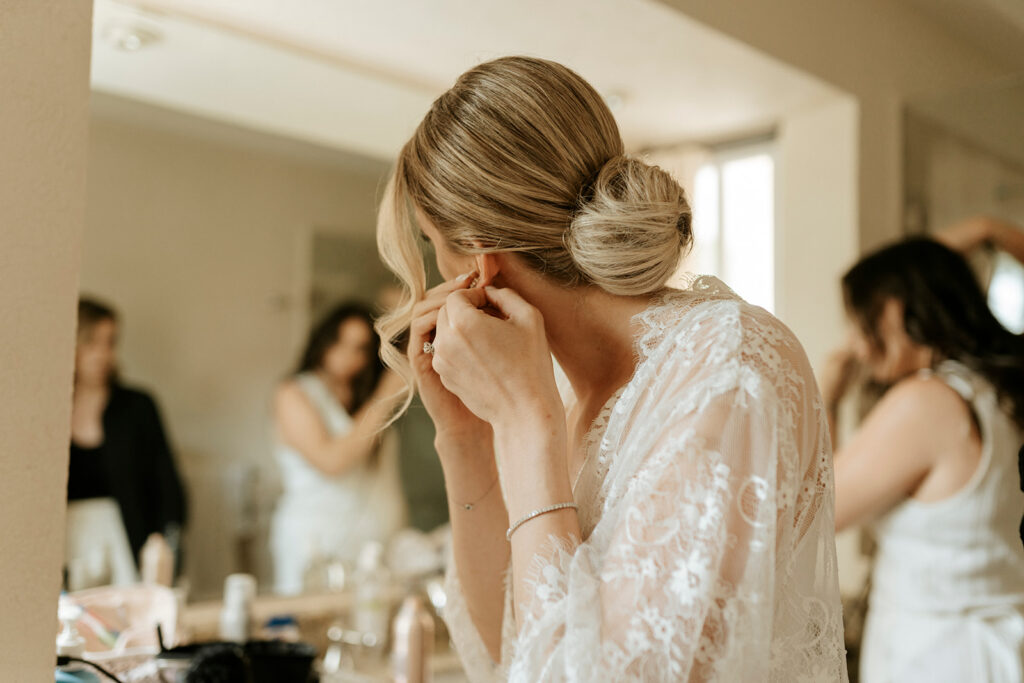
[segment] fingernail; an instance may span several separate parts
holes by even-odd
[[[472,271],[470,272],[459,275],[456,279],[456,282],[462,282],[469,278],[473,273]]]

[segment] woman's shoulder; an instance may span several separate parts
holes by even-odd
[[[928,372],[914,374],[899,381],[887,391],[879,402],[876,409],[886,409],[900,412],[909,416],[921,416],[930,423],[934,421],[935,427],[941,429],[943,424],[948,424],[949,419],[969,415],[963,394],[941,374]]]
[[[274,393],[274,402],[276,406],[287,405],[297,405],[307,407],[312,407],[314,402],[314,389],[312,385],[316,378],[308,373],[300,373],[288,377],[279,382]]]
[[[343,407],[317,375],[309,372],[303,372],[292,376],[282,381],[275,390],[274,401],[275,409],[279,414],[283,411],[289,412],[300,411],[307,412],[311,411],[320,415],[338,410],[344,411]]]
[[[718,279],[710,276],[702,276],[695,279],[684,289],[669,291],[653,312],[654,324],[648,324],[646,333],[657,338],[657,342],[669,344],[675,352],[706,354],[711,359],[737,361],[763,359],[773,362],[782,357],[805,364],[806,358],[796,335],[777,317],[763,308],[749,303],[739,296]]]

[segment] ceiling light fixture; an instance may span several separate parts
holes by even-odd
[[[117,21],[106,24],[102,33],[103,40],[117,49],[126,52],[134,52],[158,42],[162,39],[162,34],[156,30],[135,24]]]
[[[616,113],[621,110],[625,103],[625,95],[618,91],[610,91],[603,94],[603,99],[610,110],[614,113]]]

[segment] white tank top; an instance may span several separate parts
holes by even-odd
[[[322,519],[335,526],[342,520],[386,521],[383,526],[390,529],[395,528],[404,513],[404,503],[401,492],[398,468],[398,446],[396,434],[389,429],[384,435],[375,463],[362,463],[337,476],[328,476],[319,471],[301,454],[278,439],[275,448],[275,455],[280,467],[284,492],[280,504],[280,511]],[[312,403],[331,436],[343,435],[352,429],[353,421],[351,417],[320,379],[313,373],[301,373],[295,380]]]
[[[978,467],[968,483],[952,496],[936,502],[905,500],[875,523],[878,546],[872,578],[872,608],[931,613],[966,613],[993,607],[1024,606],[1024,553],[1018,529],[1024,509],[1024,495],[1021,491],[1017,459],[1023,436],[1008,414],[1001,409],[995,391],[988,382],[959,363],[948,361],[929,374],[943,380],[971,406],[979,422],[982,450]]]

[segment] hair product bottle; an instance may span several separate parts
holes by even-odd
[[[419,595],[411,595],[405,599],[394,620],[392,634],[392,645],[391,664],[393,680],[397,683],[428,683],[431,679],[431,661],[434,638],[434,621],[423,600]]]

